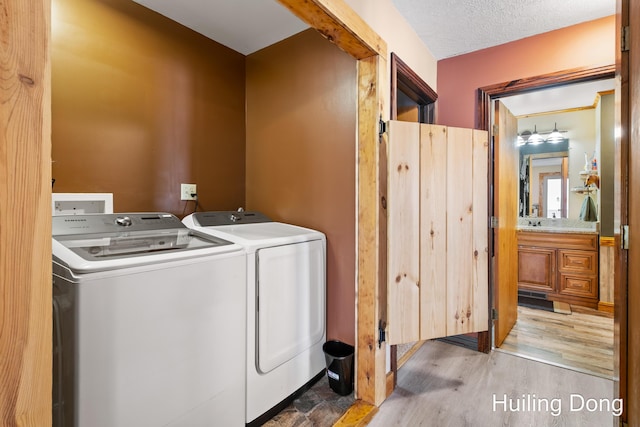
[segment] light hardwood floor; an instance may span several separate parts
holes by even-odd
[[[375,427],[404,426],[472,427],[523,426],[605,427],[614,425],[614,416],[617,401],[613,400],[613,381],[608,379],[561,368],[501,352],[481,353],[438,341],[427,341],[398,372],[398,387],[381,406],[368,426]],[[597,407],[595,411],[578,410],[581,399]],[[549,409],[545,408],[544,399],[549,403]],[[614,405],[608,411],[605,405]],[[515,411],[517,403],[521,408]]]
[[[609,378],[613,378],[613,318],[612,314],[572,306],[572,313],[568,315],[518,306],[518,321],[499,350],[559,366]]]

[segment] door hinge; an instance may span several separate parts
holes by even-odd
[[[494,124],[493,127],[493,135],[497,135],[499,131],[499,126],[496,124]]]
[[[621,30],[621,50],[622,52],[626,52],[630,50],[630,36],[629,38],[630,27],[628,26],[623,26]]]
[[[496,309],[494,308],[492,308],[491,311],[491,319],[494,320],[498,320],[498,313]]]
[[[492,216],[490,218],[490,228],[495,229],[493,228],[498,228],[499,224],[499,222],[498,217]]]
[[[381,348],[381,344],[386,341],[386,335],[385,331],[386,325],[386,321],[385,321],[381,319],[379,321],[379,326],[378,330],[379,334],[378,344],[379,348]]]
[[[629,250],[629,226],[627,225],[622,225],[621,228],[621,248],[625,250]]]
[[[387,131],[387,127],[386,122],[385,123],[382,119],[382,116],[380,116],[379,123],[379,136],[381,136]]]

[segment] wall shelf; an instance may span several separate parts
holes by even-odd
[[[587,194],[594,193],[598,190],[596,189],[598,188],[589,186],[590,187],[574,187],[570,189],[571,192],[579,194]]]

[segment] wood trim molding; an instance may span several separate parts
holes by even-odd
[[[615,246],[615,238],[613,237],[606,237],[600,236],[599,242],[600,246],[611,246],[611,247]]]
[[[592,68],[579,68],[551,73],[542,75],[508,81],[479,88],[477,97],[478,105],[478,114],[476,120],[476,128],[484,130],[489,130],[490,110],[490,100],[498,98],[562,85],[610,78],[614,78],[616,70],[615,64]]]
[[[390,68],[391,72],[391,85],[390,100],[391,120],[397,120],[397,109],[398,89],[403,84],[413,96],[413,100],[418,103],[427,104],[435,102],[438,97],[437,93],[412,69],[392,51]]]
[[[281,4],[286,7],[295,15],[318,31],[330,41],[358,60],[380,55],[386,58],[387,52],[386,42],[343,0],[276,0]]]
[[[20,188],[20,197],[4,192],[0,193],[2,212],[0,216],[0,269],[2,277],[0,281],[0,388],[0,425],[42,426],[51,425],[52,409],[52,363],[51,218],[51,9],[50,0],[7,0],[2,3],[2,31],[0,35],[0,63],[3,83],[0,87],[0,164],[0,187],[5,188]]]
[[[614,303],[604,302],[600,301],[599,303],[598,301],[598,311],[601,311],[609,313],[614,313]]]
[[[377,121],[380,114],[379,103],[379,81],[380,69],[386,66],[385,60],[378,56],[358,61],[359,102],[358,123],[358,249],[357,321],[356,366],[356,397],[377,406],[386,399],[386,376],[385,372],[386,352],[386,344],[379,346],[377,341],[378,324],[386,308],[386,288],[381,278],[382,261],[379,254],[382,246],[380,228],[383,224],[379,194],[379,142]]]

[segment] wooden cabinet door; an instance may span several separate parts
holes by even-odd
[[[556,249],[525,247],[520,246],[518,250],[518,287],[533,291],[545,293],[555,293],[556,275],[555,267],[556,263]]]

